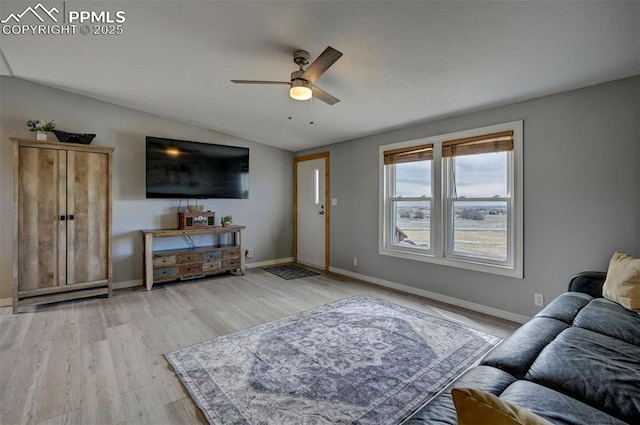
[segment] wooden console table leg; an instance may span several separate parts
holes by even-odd
[[[246,270],[246,266],[245,264],[246,260],[245,249],[245,245],[244,228],[239,229],[240,245],[240,264],[241,274],[245,276]]]
[[[151,291],[153,284],[153,234],[147,232],[144,236],[144,260],[144,279],[146,286],[147,291]]]

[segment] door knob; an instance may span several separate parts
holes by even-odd
[[[325,213],[325,211],[320,211],[319,213],[320,215],[324,215]]]

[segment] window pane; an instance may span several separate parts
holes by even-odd
[[[393,215],[395,219],[395,224],[392,237],[392,244],[402,246],[409,246],[426,250],[430,249],[431,201],[393,201]]]
[[[431,167],[432,161],[415,161],[395,164],[395,197],[431,197]]]
[[[453,213],[453,243],[452,250],[454,254],[474,256],[502,261],[506,261],[508,252],[507,245],[507,202],[474,202],[452,201]]]
[[[458,197],[478,198],[507,197],[508,175],[507,171],[508,157],[509,152],[499,152],[497,153],[491,153],[461,156],[454,158],[455,176],[454,180],[456,191]]]

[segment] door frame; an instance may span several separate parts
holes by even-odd
[[[330,174],[330,152],[324,152],[297,157],[294,158],[293,171],[293,190],[294,194],[293,205],[293,221],[294,247],[293,252],[294,258],[294,262],[298,262],[298,229],[298,210],[297,206],[298,196],[297,190],[298,176],[298,165],[300,162],[320,159],[324,159],[325,163],[325,194],[324,198],[325,212],[325,265],[324,270],[329,272],[330,262]]]

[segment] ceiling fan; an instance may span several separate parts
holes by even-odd
[[[230,80],[234,83],[241,84],[257,84],[290,85],[290,97],[296,100],[307,100],[313,97],[330,105],[337,104],[340,100],[323,90],[313,84],[316,80],[334,64],[343,54],[330,46],[324,50],[320,56],[305,69],[303,67],[309,64],[310,56],[308,52],[303,50],[296,50],[293,55],[293,61],[301,68],[297,71],[292,72],[290,82],[251,80]]]

